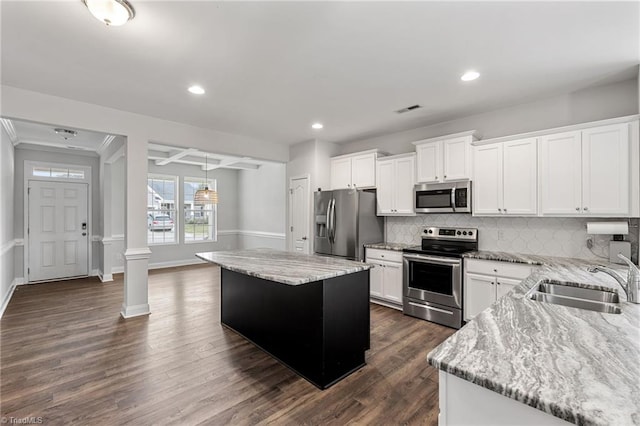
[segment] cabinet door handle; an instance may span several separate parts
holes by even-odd
[[[584,207],[583,209],[584,211],[588,211],[588,207]]]
[[[502,283],[498,282],[497,281],[497,285],[500,285]]]
[[[491,282],[491,285],[494,285],[494,282]]]
[[[504,209],[504,213],[507,213],[507,209],[505,207]]]
[[[497,209],[499,210],[497,211],[502,212],[502,209],[500,208]]]
[[[580,208],[578,207],[575,208],[576,211],[580,211]]]
[[[493,269],[494,273],[497,273],[497,269]]]
[[[444,175],[444,179],[448,178],[447,177],[447,175]]]
[[[438,176],[435,176],[435,180],[438,180]]]

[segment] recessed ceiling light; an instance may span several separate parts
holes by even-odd
[[[82,0],[85,5],[95,18],[106,24],[108,26],[120,26],[134,18],[135,12],[131,4],[126,0]]]
[[[318,130],[323,128],[323,124],[319,123],[315,123],[310,126],[314,129]]]
[[[188,91],[193,94],[201,95],[205,93],[205,91],[202,87],[197,85],[194,85],[190,87],[189,86]]]
[[[466,72],[461,76],[461,80],[464,81],[471,81],[476,79],[481,75],[476,71],[471,70]]]

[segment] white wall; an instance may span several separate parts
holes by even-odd
[[[15,193],[13,210],[14,218],[13,222],[15,238],[24,239],[24,161],[35,161],[86,166],[91,167],[92,172],[91,181],[91,204],[92,214],[90,228],[92,236],[101,236],[100,210],[99,165],[99,156],[77,154],[68,150],[25,144],[16,145],[15,154],[15,178],[14,189]],[[24,257],[24,246],[17,247],[15,268],[15,275],[20,278],[25,277],[23,261]],[[100,263],[101,243],[95,240],[92,244],[92,258],[90,264],[90,270],[98,270]]]
[[[287,188],[285,164],[270,163],[261,166],[258,170],[242,170],[238,172],[238,229],[240,230],[238,238],[239,248],[249,248],[266,247],[281,250],[286,250],[285,230],[286,226],[286,200]]]
[[[238,217],[239,213],[238,192],[238,172],[230,169],[217,169],[208,172],[208,178],[216,180],[219,197],[217,224],[218,228],[218,240],[214,242],[205,242],[185,243],[182,233],[182,223],[179,224],[180,228],[177,243],[168,245],[150,245],[151,255],[149,262],[151,268],[182,264],[199,263],[194,253],[221,250],[230,250],[238,248]],[[173,163],[163,166],[157,166],[154,161],[148,161],[148,167],[149,173],[175,176],[179,176],[179,198],[176,205],[178,215],[182,214],[184,204],[182,198],[183,177],[204,179],[204,173],[199,166]],[[115,206],[112,211],[114,236],[121,229],[119,224],[124,222],[124,211]],[[115,272],[121,272],[123,264],[122,257],[117,255],[124,249],[122,243],[114,245],[114,268]],[[114,177],[114,185],[124,185],[124,182],[120,182]],[[116,170],[112,169],[113,176],[117,174]],[[118,192],[114,187],[113,195]]]
[[[415,151],[415,147],[410,142],[470,130],[477,130],[483,139],[503,136],[623,116],[637,114],[639,106],[638,79],[634,78],[621,82],[585,89],[567,94],[495,110],[429,126],[351,142],[341,145],[340,153],[343,154],[378,148],[391,154],[396,154]]]
[[[14,212],[12,206],[14,202],[14,148],[7,133],[2,127],[0,135],[0,315],[1,317],[12,293],[15,278],[14,271],[14,251],[16,251],[14,237]]]
[[[290,160],[287,164],[286,181],[288,186],[291,178],[299,177],[309,175],[311,192],[310,197],[309,226],[308,235],[313,236],[314,217],[313,204],[313,193],[320,188],[327,190],[330,186],[330,158],[338,154],[339,149],[338,145],[328,142],[313,140],[306,142],[300,143],[290,146],[289,156]],[[286,224],[287,244],[288,249],[292,250],[291,233],[288,231],[290,224],[288,205],[289,201],[289,192],[287,191],[286,205],[287,220]]]

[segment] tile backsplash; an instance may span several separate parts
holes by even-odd
[[[474,217],[468,214],[429,214],[412,217],[387,217],[385,222],[386,242],[402,243],[419,245],[422,229],[429,226],[448,227],[465,227],[478,228],[479,250],[506,251],[529,254],[590,259],[598,259],[597,255],[608,258],[610,235],[587,235],[586,230],[587,222],[605,221],[604,219],[592,218],[537,218],[515,217],[511,218],[495,217]],[[630,219],[629,235],[624,238],[631,242],[632,260],[638,264],[638,219]],[[586,247],[586,240],[590,237],[594,240],[593,253]]]

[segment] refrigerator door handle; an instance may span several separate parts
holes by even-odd
[[[331,205],[332,199],[330,199],[327,204],[326,219],[327,238],[330,243],[331,243]]]
[[[335,225],[336,221],[335,208],[335,199],[334,197],[331,201],[331,211],[330,215],[331,219],[331,242],[335,244]]]

